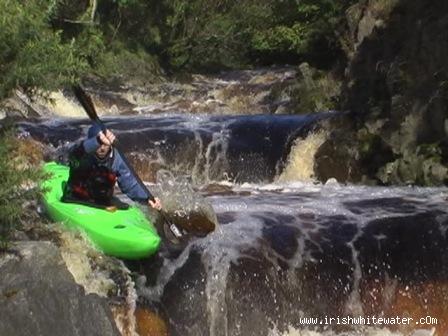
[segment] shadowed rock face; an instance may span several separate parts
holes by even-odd
[[[348,316],[407,317],[417,318],[431,316],[438,319],[438,324],[433,326],[441,335],[448,331],[447,311],[448,303],[448,214],[441,203],[401,194],[385,194],[381,197],[339,196],[330,199],[313,192],[283,195],[275,194],[254,195],[244,198],[248,207],[242,212],[216,210],[221,224],[217,232],[193,243],[177,259],[167,259],[159,271],[152,269],[152,275],[159,273],[158,285],[164,287],[157,305],[168,323],[171,335],[268,335],[270,330],[286,331],[290,326],[300,329],[299,317],[344,317]],[[404,332],[415,330],[415,325],[407,326],[385,326],[393,331]],[[335,325],[328,328],[334,332],[357,330],[354,326]],[[231,209],[237,198],[231,195],[224,199],[219,200]],[[322,332],[322,326],[308,326]]]
[[[84,290],[74,282],[73,277],[65,267],[62,259],[56,247],[47,242],[28,242],[17,245],[18,255],[3,255],[0,259],[0,318],[0,335],[23,336],[50,335],[120,335],[107,304],[106,300],[94,294],[85,295]]]
[[[349,17],[352,47],[349,64],[346,71],[345,88],[342,97],[343,109],[351,112],[351,117],[341,125],[331,125],[332,135],[317,154],[316,173],[319,179],[324,181],[333,175],[340,181],[357,181],[366,180],[388,184],[442,185],[448,183],[448,117],[446,106],[448,99],[448,64],[446,53],[448,46],[448,3],[443,0],[393,0],[387,1],[363,1],[351,8]]]

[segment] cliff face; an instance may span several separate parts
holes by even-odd
[[[327,165],[335,164],[336,159],[328,160],[333,149],[341,155],[351,157],[337,164],[339,175],[349,181],[369,181],[387,184],[407,184],[440,185],[448,181],[448,40],[448,2],[444,0],[372,0],[361,2],[347,11],[347,18],[349,23],[348,54],[350,61],[346,71],[345,87],[342,99],[344,110],[350,111],[350,117],[337,128],[327,142],[316,155],[316,172],[319,179],[326,180],[333,169]]]

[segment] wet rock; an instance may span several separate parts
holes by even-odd
[[[168,330],[165,322],[156,314],[146,309],[142,308],[137,308],[135,313],[137,322],[137,329],[138,335],[143,336],[168,336]]]
[[[409,184],[440,185],[447,182],[447,139],[444,124],[447,117],[446,106],[448,99],[448,89],[447,84],[448,64],[443,54],[448,46],[447,29],[448,25],[447,2],[441,1],[396,0],[387,2],[381,1],[364,1],[351,8],[348,12],[352,48],[348,53],[351,60],[347,69],[343,97],[343,108],[353,113],[355,127],[351,132],[354,140],[353,151],[344,151],[351,159],[359,161],[362,172],[367,178],[388,184]],[[438,156],[424,154],[418,149],[427,146],[437,147]],[[368,143],[375,145],[376,149],[367,153],[360,153]],[[365,128],[372,141],[358,132]]]
[[[436,153],[428,153],[425,148],[418,146],[416,152],[405,151],[401,157],[385,165],[378,170],[377,177],[385,184],[399,183],[404,184],[412,184],[416,183],[421,185],[434,186],[441,185],[448,182],[448,169],[446,165],[442,164],[442,159],[438,146],[433,144],[432,146]]]
[[[209,195],[230,195],[235,194],[231,185],[226,185],[215,183],[211,183],[202,188],[201,191],[206,193]]]
[[[307,114],[312,113],[333,110],[337,108],[341,85],[341,80],[336,78],[334,74],[321,71],[312,67],[307,63],[301,63],[298,68],[298,75],[296,80],[289,83],[289,85],[282,87],[277,84],[277,89],[272,91],[278,96],[277,101],[277,106],[281,106],[283,102],[289,98],[289,102],[285,106],[289,108],[289,113]]]
[[[15,245],[18,254],[12,255],[1,255],[0,260],[0,272],[2,276],[0,280],[0,335],[36,336],[41,335],[119,335],[110,310],[105,300],[94,294],[85,295],[84,290],[74,282],[73,278],[67,269],[56,247],[48,242],[22,242]]]
[[[353,181],[360,182],[362,174],[360,162],[356,159],[360,156],[356,147],[357,142],[353,132],[354,127],[352,121],[346,117],[333,119],[329,123],[330,126],[325,126],[329,129],[333,129],[327,139],[317,150],[314,158],[314,169],[315,177],[320,181],[324,182],[333,177],[338,181],[344,183],[348,181]]]
[[[15,104],[16,103],[11,100],[5,100],[0,106],[0,119],[3,119],[7,117],[24,117],[23,113],[21,112],[24,107],[22,106],[11,106],[11,104]]]
[[[180,211],[176,211],[169,213],[170,214],[165,213],[165,217],[170,223],[174,223],[180,228],[186,230],[189,234],[193,234],[195,236],[205,236],[209,233],[214,231],[216,226],[216,219],[210,219],[210,215],[198,208],[198,211],[194,211],[194,210],[183,213]]]
[[[315,165],[314,163],[315,176],[321,181],[325,181],[331,178],[335,178],[336,180],[341,182],[352,181],[359,181],[359,175],[356,161],[351,158],[350,151],[343,147],[340,142],[333,140],[328,140],[317,150],[315,157]]]
[[[169,321],[168,330],[170,336],[183,336],[187,335],[204,336],[209,335],[209,329],[207,319],[207,302],[205,290],[205,281],[206,273],[201,262],[201,257],[198,251],[192,251],[183,267],[177,270],[172,278],[165,287],[163,295],[161,299],[161,303],[165,320]]]
[[[446,3],[442,1],[423,3],[419,1],[397,1],[367,1],[359,2],[347,11],[351,49],[346,51],[350,62],[346,72],[345,86],[343,94],[343,109],[351,112],[350,120],[330,125],[331,135],[316,155],[316,174],[321,182],[332,175],[337,175],[344,181],[389,184],[441,185],[447,182],[448,161],[447,140],[445,129],[447,93],[446,77],[447,63],[440,53],[446,46]],[[428,146],[432,148],[431,153],[427,151]]]

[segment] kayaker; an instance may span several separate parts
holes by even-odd
[[[112,205],[114,187],[117,181],[121,191],[133,200],[142,203],[146,203],[153,208],[159,210],[162,208],[159,198],[155,197],[153,201],[139,184],[133,176],[118,152],[114,149],[113,144],[116,138],[114,134],[109,129],[103,132],[98,124],[94,124],[88,129],[87,139],[74,145],[70,150],[69,157],[70,175],[64,190],[62,201],[69,202],[90,203],[105,207],[122,203],[117,200]]]

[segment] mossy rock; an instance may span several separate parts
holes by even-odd
[[[306,113],[319,112],[337,109],[339,102],[339,98],[341,90],[341,83],[330,74],[313,68],[306,63],[302,63],[299,67],[299,74],[297,83],[293,88],[291,94],[295,107],[295,113],[301,114]]]
[[[383,184],[412,184],[430,186],[439,186],[448,183],[448,167],[442,163],[442,158],[441,149],[438,144],[425,144],[417,147],[415,151],[405,151],[402,157],[383,166],[378,172],[376,176]]]
[[[357,133],[359,159],[362,167],[363,172],[368,176],[374,176],[377,171],[383,166],[387,163],[394,160],[394,155],[392,150],[389,145],[385,142],[379,134],[371,133],[366,129],[364,128]]]

